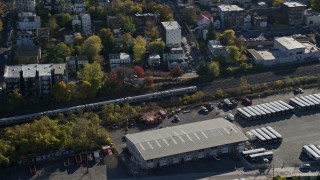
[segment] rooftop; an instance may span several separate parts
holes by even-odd
[[[311,9],[310,7],[308,10],[307,8],[304,12],[304,15],[309,16],[320,16],[320,13],[316,11]]]
[[[160,55],[158,54],[151,54],[150,56],[149,54],[149,59],[160,59]]]
[[[177,21],[169,21],[165,22],[161,22],[161,23],[166,30],[181,29],[181,27],[178,23]]]
[[[277,37],[279,38],[275,38],[275,42],[277,42],[289,50],[301,48],[305,48],[305,46],[293,38],[291,37]]]
[[[169,156],[202,149],[219,146],[227,144],[242,142],[248,140],[248,139],[237,126],[222,118],[218,118],[209,120],[170,127],[155,130],[147,131],[142,132],[133,134],[127,134],[126,137],[135,147],[140,153],[144,160],[152,159]]]
[[[52,68],[54,69],[54,74],[65,74],[66,64],[52,64]]]
[[[20,73],[22,69],[23,68],[19,65],[15,65],[17,66],[5,66],[4,75],[5,78],[20,78]]]
[[[288,7],[290,8],[295,7],[303,7],[307,6],[299,2],[293,1],[286,1],[288,2],[284,2],[283,4]]]
[[[219,5],[218,8],[222,11],[244,11],[244,9],[236,5],[231,5],[221,4],[223,5]]]
[[[319,52],[320,51],[318,47],[315,45],[309,42],[302,42],[302,43],[305,47],[305,53]]]
[[[248,52],[251,53],[252,57],[253,55],[255,59],[258,59],[269,60],[269,61],[278,59],[279,58],[283,58],[288,57],[285,54],[280,51],[276,49],[266,50],[260,50],[248,49]]]
[[[38,68],[39,76],[51,76],[52,64],[38,64]]]
[[[211,40],[207,42],[209,43],[208,44],[213,48],[223,48],[223,47],[220,42],[220,41]]]
[[[29,64],[27,65],[22,65],[22,70],[24,79],[25,78],[32,77],[36,77],[37,65],[38,64]]]

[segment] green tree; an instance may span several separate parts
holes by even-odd
[[[61,63],[65,62],[65,58],[71,55],[71,48],[64,43],[62,42],[56,45],[52,44],[50,44],[46,47],[45,52],[41,60],[42,63]]]
[[[214,77],[216,77],[220,75],[220,66],[219,62],[213,61],[214,62],[210,63],[209,67],[211,74],[213,74]]]
[[[75,37],[73,44],[74,47],[79,46],[81,46],[83,44],[84,40],[84,38],[80,35],[79,35]]]
[[[216,4],[220,3],[220,0],[212,0],[212,3]]]
[[[219,88],[215,91],[215,95],[214,93],[215,97],[220,98],[224,96],[223,90]]]
[[[311,8],[317,11],[320,11],[320,1],[318,0],[311,0],[310,5],[311,3]]]
[[[1,19],[0,21],[0,31],[4,30],[3,29],[3,23]]]
[[[162,54],[163,54],[165,47],[165,43],[162,41],[155,40],[157,41],[153,41],[149,43],[148,49],[149,53],[156,53],[161,55]]]
[[[205,62],[201,62],[197,68],[197,74],[201,76],[205,76],[209,75],[209,71],[210,72],[208,64]]]
[[[278,7],[285,1],[283,0],[274,0],[274,2],[272,4],[273,7]]]
[[[125,23],[124,21],[123,27],[126,32],[133,33],[136,31],[135,22],[134,24],[133,20],[131,16],[126,16],[125,19]]]
[[[55,32],[58,28],[59,27],[57,23],[55,18],[54,17],[50,17],[49,20],[49,26],[52,32]]]
[[[59,13],[61,14],[56,14],[52,17],[56,19],[55,20],[57,24],[60,28],[68,27],[71,26],[72,17],[71,16],[69,13]]]
[[[170,70],[170,76],[176,78],[183,75],[184,72],[183,69],[182,69],[178,66],[174,67]]]
[[[54,98],[57,102],[65,102],[70,101],[72,96],[72,92],[69,88],[67,84],[63,81],[61,81],[53,85],[51,92]]]
[[[146,45],[147,43],[145,39],[141,36],[137,36],[134,42],[133,48],[134,58],[137,62],[141,62],[142,58],[143,59],[146,52]]]
[[[121,42],[123,46],[123,50],[126,52],[128,52],[131,48],[132,50],[133,39],[130,33],[126,33],[122,35],[121,38]]]
[[[10,165],[10,161],[8,157],[6,157],[1,154],[0,155],[0,167],[8,167]]]
[[[77,83],[77,93],[75,95],[76,98],[79,99],[85,99],[94,97],[95,96],[91,93],[92,91],[92,87],[90,82],[83,80],[82,80]]]
[[[215,28],[213,22],[210,22],[208,29],[207,36],[207,40],[215,40],[216,38],[216,33]]]
[[[181,10],[181,17],[184,22],[186,22],[187,25],[191,26],[195,24],[196,22],[197,15],[196,10],[194,7],[187,7]]]
[[[16,89],[12,91],[9,96],[9,101],[13,108],[21,107],[25,102],[25,98],[22,95],[19,90]]]
[[[113,43],[114,45],[114,38],[112,30],[109,28],[103,28],[99,31],[99,35],[98,36],[100,37],[102,45],[103,45],[104,49],[107,54],[111,52],[114,46]]]
[[[236,36],[234,30],[229,29],[229,30],[222,31],[224,32],[221,34],[220,35],[218,39],[219,39],[222,45],[226,46],[230,46],[235,44],[235,40]]]
[[[234,62],[239,60],[241,56],[241,53],[238,47],[236,46],[229,46],[228,48],[230,55],[230,57]]]
[[[152,26],[154,27],[151,27],[149,31],[146,31],[146,35],[151,38],[151,41],[154,41],[159,38],[159,32],[157,28],[158,27]]]
[[[156,8],[154,12],[159,12],[160,16],[160,20],[161,22],[166,21],[174,21],[173,14],[173,12],[171,8],[169,7],[171,6],[165,5],[160,5],[156,6]]]
[[[102,46],[101,44],[101,40],[99,36],[94,35],[92,36],[91,36],[87,39],[84,42],[81,46],[81,49],[82,53],[87,55],[91,63],[94,59],[97,58],[97,57],[101,50]]]
[[[104,72],[103,72],[101,67],[99,63],[95,62],[91,63],[93,64],[86,64],[83,69],[79,71],[77,75],[79,79],[86,81],[88,81],[91,85],[95,85],[97,87],[93,87],[94,89],[98,89],[101,87],[104,75]]]

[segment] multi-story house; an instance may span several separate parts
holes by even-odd
[[[53,79],[52,77],[53,84],[59,82],[59,81],[63,81],[67,82],[68,80],[68,72],[66,66],[66,64],[62,63],[60,64],[52,64],[52,73]]]
[[[181,28],[177,21],[169,21],[167,22],[161,22],[163,29],[163,37],[167,47],[180,47],[181,45]]]
[[[149,55],[148,59],[148,63],[150,67],[156,67],[160,66],[161,62],[160,59],[161,59],[159,54],[152,54],[150,55]]]
[[[91,30],[91,18],[89,14],[80,14],[82,27],[82,33],[86,36],[87,36],[91,35],[92,31]]]
[[[235,4],[239,5],[243,7],[247,7],[251,5],[252,4],[252,0],[221,0],[221,3],[224,4],[228,4],[230,5]]]
[[[223,4],[218,6],[218,15],[220,16],[221,20],[221,25],[223,29],[230,28],[234,28],[238,29],[243,27],[245,15],[246,13],[244,9],[236,5],[225,5]]]
[[[194,0],[177,0],[176,2],[178,6],[179,7],[183,7],[190,6],[194,5]]]
[[[39,91],[40,95],[46,95],[50,94],[52,85],[52,73],[51,75],[52,69],[52,64],[40,64],[38,65],[37,66],[38,70],[37,68],[39,83]]]
[[[23,95],[28,96],[34,96],[38,94],[39,90],[37,87],[38,86],[37,75],[37,64],[29,64],[27,65],[23,65],[22,68],[22,82],[21,91]]]
[[[168,68],[171,69],[176,66],[180,66],[182,68],[186,68],[188,67],[188,63],[184,61],[184,52],[182,47],[177,47],[179,48],[168,48],[163,55],[163,61],[167,61],[168,65]]]
[[[17,27],[18,30],[26,30],[35,31],[39,28],[41,27],[41,23],[40,16],[37,16],[36,14],[29,12],[23,12],[18,14]]]
[[[29,31],[18,31],[17,34],[17,38],[16,45],[19,46],[34,46],[34,36],[33,32]]]
[[[304,12],[304,21],[305,25],[310,26],[320,26],[320,13],[311,9],[306,9]]]
[[[6,86],[7,91],[10,92],[11,92],[16,89],[19,90],[20,90],[21,84],[20,80],[22,69],[23,68],[19,65],[15,65],[17,66],[5,66],[4,75],[4,79]]]
[[[84,66],[89,63],[87,56],[83,55],[78,55],[80,56],[74,56],[66,57],[67,69],[69,74],[74,74],[78,71],[82,69],[83,69]]]
[[[16,3],[16,7],[18,12],[28,12],[35,13],[35,7],[36,3],[35,0],[17,0]]]
[[[208,41],[207,45],[209,56],[212,59],[219,56],[223,56],[227,58],[229,54],[226,48],[227,47],[222,46],[220,42],[221,41],[211,40],[209,41]]]
[[[6,84],[7,92],[12,92],[12,90],[17,89],[25,96],[46,95],[50,94],[51,90],[53,84],[60,81],[68,81],[67,71],[65,65],[66,64],[30,64],[26,65],[6,66],[5,67],[4,79]]]
[[[306,5],[303,4],[299,2],[291,1],[287,1],[281,4],[281,8],[283,12],[286,16],[287,20],[287,24],[290,26],[297,26],[302,25],[304,21],[303,22],[304,16],[304,10],[306,9]]]
[[[109,61],[111,70],[112,70],[118,67],[125,65],[131,65],[131,58],[129,54],[125,53],[111,53],[113,54],[109,54]]]

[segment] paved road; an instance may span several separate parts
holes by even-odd
[[[287,76],[292,77],[296,77],[310,75],[316,75],[320,74],[320,64],[314,64],[316,65],[311,65],[299,67],[295,69],[286,69],[273,72],[271,72],[273,71],[256,74],[242,76],[243,78],[247,80],[249,84],[262,83],[270,82],[278,80],[283,79]],[[235,88],[239,87],[241,81],[241,77],[231,77],[229,78],[216,80],[212,82],[208,85],[204,85],[202,89],[205,93],[212,94],[219,88],[222,89],[228,89]]]

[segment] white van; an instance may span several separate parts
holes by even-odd
[[[233,114],[229,113],[228,112],[227,119],[228,119],[233,122],[234,120],[235,119]]]

